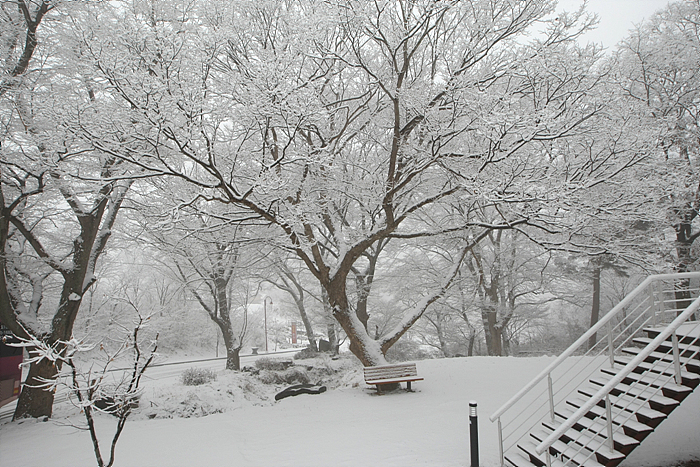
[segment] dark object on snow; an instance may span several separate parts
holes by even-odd
[[[328,389],[326,387],[321,385],[303,384],[296,384],[298,385],[293,385],[276,394],[274,399],[277,401],[287,397],[294,396],[301,394],[320,394],[326,391]]]
[[[322,339],[320,339],[318,345],[319,351],[322,352],[329,352],[333,349],[329,341]]]
[[[252,375],[257,375],[260,373],[260,369],[250,366],[244,366],[241,370],[241,371],[249,373]]]

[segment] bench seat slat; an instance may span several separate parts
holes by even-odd
[[[415,371],[396,371],[374,372],[365,372],[365,377],[370,377],[380,375],[406,376],[413,376],[417,375],[417,371],[413,370]]]
[[[369,384],[375,385],[376,384],[385,384],[397,382],[418,381],[425,379],[421,377],[410,377],[408,378],[394,378],[384,379],[370,380],[366,380],[366,383]]]
[[[416,364],[414,363],[397,363],[392,365],[387,365],[367,366],[366,365],[365,370],[379,370],[387,368],[415,368]]]
[[[417,376],[417,371],[390,371],[388,372],[365,372],[365,377],[370,377],[383,376],[392,377],[413,376]]]

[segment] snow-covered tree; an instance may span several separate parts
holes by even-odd
[[[155,175],[169,175],[199,187],[198,199],[231,205],[261,219],[279,234],[278,245],[295,254],[318,281],[328,299],[333,315],[349,337],[351,349],[365,365],[382,364],[385,353],[449,287],[470,249],[492,232],[530,225],[545,233],[564,229],[563,222],[582,209],[574,203],[590,186],[608,180],[635,160],[636,154],[577,153],[572,141],[595,130],[606,117],[596,91],[601,82],[600,49],[578,47],[573,39],[591,23],[584,13],[558,15],[539,38],[527,42],[525,34],[552,12],[554,1],[480,1],[472,2],[398,1],[334,3],[300,0],[287,2],[155,2],[113,9],[109,40],[98,34],[84,34],[84,43],[116,99],[129,104],[149,150],[137,150],[94,142],[96,146]],[[350,279],[363,277],[363,257],[387,240],[438,235],[465,229],[475,232],[465,243],[455,246],[455,264],[446,270],[441,285],[425,295],[385,334],[373,338],[349,298]],[[489,206],[499,215],[487,222],[471,213]],[[445,206],[460,204],[467,215],[453,217]]]
[[[20,2],[3,2],[3,56],[3,63],[8,66],[0,77],[0,118],[2,122],[0,137],[0,210],[0,320],[17,335],[26,338],[29,333],[51,345],[71,340],[73,326],[84,295],[94,282],[96,265],[106,246],[119,210],[132,182],[128,174],[133,168],[117,158],[97,150],[74,131],[77,122],[90,131],[119,139],[121,133],[114,120],[107,122],[101,119],[107,114],[114,116],[112,102],[100,93],[100,84],[92,82],[81,62],[80,51],[72,49],[64,41],[63,18],[71,12],[69,2]],[[53,393],[35,389],[34,381],[55,376],[58,370],[57,362],[44,359],[32,364],[18,402],[15,417],[51,415]],[[139,144],[122,138],[120,143],[132,147]],[[53,20],[49,31],[46,20],[50,15]]]
[[[134,197],[134,206],[138,205],[139,216],[138,241],[142,248],[156,251],[159,257],[158,267],[169,271],[170,275],[203,310],[220,331],[227,352],[226,369],[240,371],[240,352],[244,344],[248,328],[248,305],[255,293],[248,290],[249,282],[256,280],[261,260],[265,257],[264,236],[255,226],[243,221],[232,221],[230,213],[210,207],[206,213],[202,211],[202,203],[191,203],[188,207],[178,206],[187,196],[187,190],[172,192],[161,185],[151,188],[147,197]],[[246,295],[242,301],[237,300]],[[174,211],[176,215],[169,215]]]
[[[692,0],[674,2],[658,12],[648,21],[640,25],[622,42],[617,55],[620,85],[628,105],[635,109],[642,120],[639,130],[655,147],[649,151],[650,161],[639,176],[656,202],[656,207],[662,214],[656,225],[672,227],[675,232],[674,256],[675,269],[682,272],[695,269],[698,256],[692,249],[700,234],[697,225],[700,202],[700,178],[698,174],[698,150],[700,146],[700,70],[697,66],[700,55],[700,34],[697,26],[700,19],[700,2]],[[681,290],[676,298],[686,300],[690,296]]]

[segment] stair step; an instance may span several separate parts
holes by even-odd
[[[625,434],[638,440],[641,441],[653,431],[653,428],[641,422],[633,415],[616,407],[612,407],[613,424],[622,426]],[[606,412],[605,408],[598,406],[593,406],[587,415],[588,418],[597,420],[601,423],[606,423]],[[566,400],[566,403],[578,409],[584,405],[587,401],[579,397],[572,397]]]
[[[660,389],[656,389],[638,385],[631,386],[624,383],[619,383],[612,389],[610,393],[615,396],[621,396],[625,395],[636,398],[639,401],[647,401],[650,407],[667,415],[671,413],[680,403],[676,400],[663,396]],[[601,374],[588,380],[596,386],[602,387],[610,381],[611,377],[607,375]]]
[[[630,373],[622,379],[623,384],[637,384],[647,386],[653,388],[660,388],[663,395],[678,401],[682,401],[692,392],[692,388],[685,386],[675,384],[675,380],[673,379],[673,375],[667,375],[655,374],[651,375],[647,374]],[[601,368],[601,372],[612,377],[617,375],[619,370],[608,368]]]
[[[657,410],[652,409],[645,401],[624,395],[610,395],[611,404],[615,407],[634,413],[637,417],[639,421],[653,427],[657,426],[666,418],[666,414]],[[578,389],[579,393],[591,398],[600,388],[595,386],[583,386]],[[604,407],[605,401],[604,399],[598,402],[599,406]]]
[[[534,442],[527,440],[521,440],[518,444],[518,448],[526,454],[531,464],[536,466],[541,467],[546,465],[546,453],[539,455],[535,452],[536,445]],[[555,457],[551,456],[550,455],[551,467],[571,467]],[[512,454],[508,454],[510,457]],[[518,453],[519,458],[521,457]]]
[[[679,342],[678,346],[680,355],[684,357],[700,359],[700,346],[689,344]],[[657,347],[658,351],[665,353],[672,353],[672,343],[670,340],[666,340]],[[641,346],[645,347],[651,343],[653,339],[645,337],[632,338],[632,342]]]
[[[513,467],[531,467],[536,465],[531,462],[528,456],[528,459],[522,455],[518,453],[513,453],[504,455],[505,460]]]
[[[564,433],[560,439],[568,444],[575,444],[596,452],[596,457],[599,462],[607,466],[613,464],[615,465],[625,459],[626,455],[618,450],[610,451],[607,439],[587,431],[580,431],[573,429],[569,429]],[[554,422],[542,422],[542,424],[549,433],[557,429],[562,423],[556,421]]]
[[[676,331],[679,341],[688,344],[693,344],[697,345],[700,340],[700,326],[698,326],[698,322],[686,322],[679,327]],[[664,326],[659,326],[655,327],[648,327],[642,329],[652,339],[656,337],[667,328]]]
[[[543,466],[547,464],[533,463],[529,456],[523,455],[517,452],[515,452],[504,455],[505,460],[514,467],[534,467]],[[565,464],[558,459],[551,457],[551,467],[570,467]],[[534,453],[534,445],[533,443],[531,449]]]
[[[673,377],[676,374],[671,361],[666,367],[660,365],[646,362],[641,362],[633,371],[637,374],[642,374],[646,372],[665,375]],[[686,371],[682,369],[681,372],[682,385],[687,387],[694,388],[700,385],[700,374]],[[614,359],[615,363],[624,366],[628,364],[633,358],[628,356],[616,356]]]
[[[700,374],[700,363],[695,359],[684,357],[679,358],[681,364],[687,371]],[[673,356],[669,354],[660,352],[652,352],[645,360],[646,362],[651,363],[659,360],[664,362],[673,363]],[[635,347],[624,347],[622,352],[632,355],[638,355],[643,350]]]
[[[560,440],[555,440],[550,447],[550,452],[555,451],[556,454],[560,456],[560,460],[570,461],[582,467],[603,467],[603,464],[601,464],[596,460],[594,452],[576,444],[570,445]],[[534,430],[529,435],[538,442],[542,442],[550,433],[544,430]]]
[[[616,425],[612,430],[619,430],[621,427],[623,431],[614,432],[613,437],[615,449],[627,455],[641,443],[638,440],[624,433],[624,426],[620,427]],[[585,430],[606,440],[607,440],[607,424],[596,419],[592,419],[584,417],[575,422],[574,429],[581,430]],[[565,407],[560,407],[555,410],[555,415],[561,419],[561,423],[573,415],[575,411]],[[648,428],[644,424],[642,427]]]

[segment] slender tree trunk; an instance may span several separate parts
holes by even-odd
[[[313,329],[312,324],[306,312],[305,307],[303,300],[296,300],[297,307],[304,325],[307,337],[309,341],[309,346],[313,351],[318,351],[318,346],[315,337]]]
[[[507,334],[504,330],[505,326],[501,327],[502,349],[502,356],[507,356],[511,355],[511,351],[510,340],[507,335]]]
[[[674,226],[676,233],[676,250],[678,258],[678,263],[676,268],[678,272],[688,272],[693,261],[692,254],[692,246],[695,239],[692,233],[692,221],[696,216],[694,206],[688,206],[687,209],[677,213],[682,219],[680,223]],[[674,292],[676,303],[677,315],[681,314],[692,302],[692,298],[689,289],[689,279],[684,279],[676,283]],[[695,314],[690,318],[695,321]]]
[[[590,327],[592,327],[599,321],[600,303],[600,282],[601,270],[600,266],[596,265],[595,264],[593,272],[593,296],[590,323]],[[588,348],[592,349],[595,345],[597,341],[597,336],[595,333],[589,337]]]
[[[437,312],[435,319],[430,321],[433,325],[435,327],[441,352],[442,352],[444,357],[449,358],[452,356],[447,340],[445,336],[444,321],[444,316]]]
[[[338,340],[337,334],[335,326],[335,319],[330,301],[328,292],[322,286],[322,296],[324,311],[326,316],[327,322],[326,327],[329,343],[331,350],[334,355],[337,354],[339,345]]]
[[[468,351],[467,355],[470,357],[473,356],[474,346],[476,338],[476,330],[472,328],[470,331],[470,333],[468,341]]]

